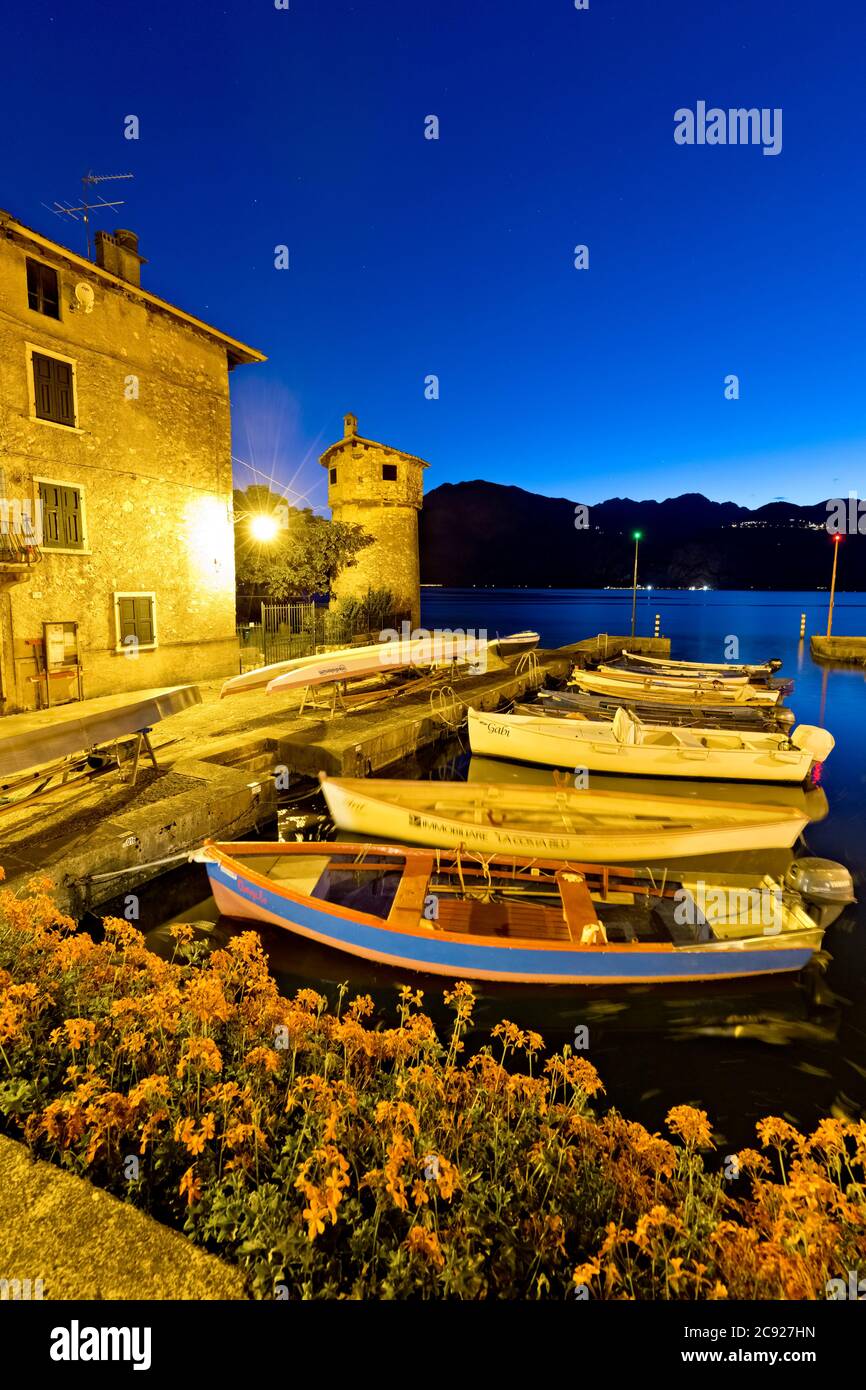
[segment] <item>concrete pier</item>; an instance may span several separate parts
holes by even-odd
[[[367,708],[336,712],[331,719],[321,710],[300,711],[297,697],[290,706],[262,691],[219,700],[220,681],[200,686],[203,702],[177,714],[156,727],[152,739],[160,771],[144,766],[134,787],[109,774],[19,808],[0,810],[0,864],[5,869],[8,888],[21,892],[34,874],[47,874],[54,882],[58,904],[73,916],[136,888],[179,863],[206,838],[237,839],[275,820],[279,787],[322,770],[337,777],[375,774],[448,736],[464,722],[467,707],[491,710],[521,699],[547,678],[564,680],[573,668],[609,658],[625,647],[657,655],[669,655],[669,640],[602,636],[551,651],[540,651],[525,669],[497,661],[484,674],[457,678],[437,691],[410,692]],[[9,716],[0,726],[12,733],[16,716]]]
[[[820,663],[831,663],[866,666],[866,637],[835,636],[829,637],[813,635],[810,640],[810,650],[813,660]]]

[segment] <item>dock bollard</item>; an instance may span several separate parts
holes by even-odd
[[[656,614],[655,619],[654,638],[659,638],[660,622],[660,614]]]
[[[806,614],[801,612],[800,621],[800,639],[804,638],[806,629]]]

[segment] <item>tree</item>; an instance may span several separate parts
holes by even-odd
[[[261,592],[274,599],[311,599],[318,595],[329,595],[336,576],[344,569],[356,563],[358,553],[374,540],[361,526],[329,520],[317,515],[309,508],[292,507],[264,486],[254,485],[243,491],[234,492],[236,572],[239,588]],[[263,516],[272,517],[277,527],[271,539],[257,540],[251,530],[252,520]]]

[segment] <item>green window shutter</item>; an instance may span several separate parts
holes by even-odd
[[[55,360],[54,367],[56,418],[60,423],[74,425],[73,393],[72,388],[72,367],[67,363]]]
[[[142,644],[154,644],[153,608],[152,600],[148,597],[139,597],[134,600],[136,629],[139,640]]]
[[[34,352],[32,358],[34,381],[35,408],[37,417],[69,426],[75,426],[73,395],[73,373],[69,363]]]
[[[33,360],[36,412],[40,418],[52,419],[52,379],[51,360],[39,354],[33,353]]]
[[[150,597],[132,596],[123,596],[118,598],[118,617],[120,642],[135,637],[141,645],[153,645],[155,640],[153,610],[153,601]]]
[[[79,549],[83,547],[83,538],[81,520],[80,494],[77,489],[69,488],[62,488],[62,510],[65,540],[64,545],[68,548],[74,548]]]
[[[135,600],[130,598],[120,598],[118,602],[119,614],[119,626],[121,642],[127,638],[136,636],[135,625]]]
[[[43,539],[42,543],[44,547],[59,546],[63,544],[61,537],[61,518],[60,489],[52,484],[39,483],[39,496],[42,507],[42,521]]]
[[[69,549],[83,549],[84,543],[80,490],[48,483],[39,483],[39,497],[42,507],[42,548]]]

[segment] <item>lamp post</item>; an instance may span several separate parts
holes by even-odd
[[[843,538],[841,532],[838,532],[833,535],[833,561],[826,637],[830,638],[832,630],[832,622],[834,605],[836,580],[839,546]]]
[[[633,533],[633,538],[635,542],[633,582],[633,596],[631,622],[631,637],[634,638],[635,634],[636,612],[636,598],[638,563],[638,553],[639,543],[642,537],[642,532],[638,530]]]

